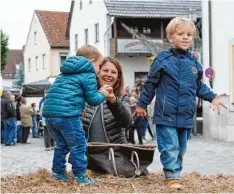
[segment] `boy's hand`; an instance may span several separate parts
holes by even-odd
[[[102,92],[106,98],[109,94],[109,93],[107,89],[105,89],[105,86],[102,86],[99,90],[99,92]]]
[[[86,111],[84,110],[81,116],[81,118],[85,118],[86,116]]]
[[[147,111],[143,108],[139,106],[136,106],[136,108],[132,115],[133,116],[139,116],[143,117],[147,115],[146,112]]]
[[[218,114],[220,114],[220,106],[223,106],[226,110],[227,108],[220,100],[220,99],[222,96],[226,96],[226,93],[222,93],[222,94],[216,96],[211,103],[211,106],[213,106],[213,110],[214,112],[217,108]]]

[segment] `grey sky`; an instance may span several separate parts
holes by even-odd
[[[7,34],[9,37],[9,48],[12,49],[21,49],[22,47],[26,42],[26,40],[30,25],[33,14],[34,9],[42,10],[61,11],[65,11],[69,12],[71,0],[0,0],[0,28],[2,28],[3,32]]]

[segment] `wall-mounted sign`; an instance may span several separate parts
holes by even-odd
[[[140,40],[136,39],[118,39],[117,42],[117,53],[150,53],[150,51],[142,44]],[[164,41],[160,40],[153,40],[161,43]]]
[[[205,70],[205,76],[210,79],[213,78],[215,73],[213,68],[209,67]]]

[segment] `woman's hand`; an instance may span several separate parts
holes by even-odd
[[[117,99],[115,95],[114,96],[113,88],[110,86],[105,86],[105,88],[109,93],[110,94],[106,97],[107,101],[109,101],[111,103],[116,103]]]
[[[109,93],[107,89],[105,88],[107,88],[105,84],[104,86],[102,86],[99,90],[99,92],[102,92],[106,98],[109,96]]]

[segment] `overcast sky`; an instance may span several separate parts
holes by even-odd
[[[9,36],[9,48],[12,49],[21,49],[22,47],[26,42],[26,40],[30,25],[33,14],[34,9],[42,10],[59,11],[65,11],[69,12],[70,8],[71,0],[0,0],[0,27],[3,31],[5,33]]]

